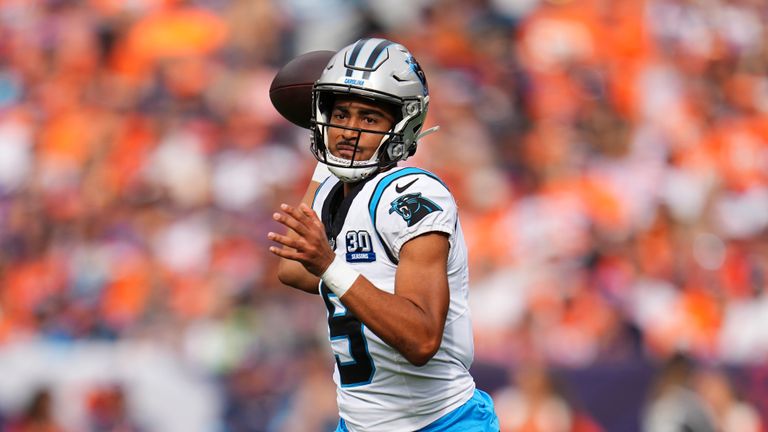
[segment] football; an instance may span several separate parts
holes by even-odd
[[[306,53],[293,59],[281,68],[275,76],[270,87],[270,99],[273,105],[282,116],[291,122],[303,128],[310,128],[311,110],[311,93],[313,85],[335,53],[334,51],[319,50]]]

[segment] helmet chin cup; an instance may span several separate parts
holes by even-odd
[[[375,173],[378,167],[350,168],[345,168],[333,166],[328,166],[328,170],[341,181],[345,183],[355,183],[363,180]]]
[[[365,166],[356,167],[355,165],[348,160],[337,157],[326,150],[325,153],[326,162],[332,162],[327,164],[329,171],[341,181],[345,183],[355,183],[367,178],[376,172],[380,168],[376,164],[377,160],[376,156],[367,161],[361,161]],[[337,166],[339,165],[348,164],[352,163],[352,166]]]

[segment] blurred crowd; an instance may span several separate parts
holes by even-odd
[[[318,300],[279,285],[265,232],[280,229],[270,218],[278,203],[299,201],[316,163],[308,151],[309,133],[284,121],[269,104],[268,88],[278,68],[296,55],[315,49],[337,49],[362,36],[384,36],[406,45],[427,73],[431,96],[427,127],[440,124],[440,132],[424,139],[411,162],[441,175],[456,196],[470,252],[477,362],[510,368],[509,386],[498,389],[498,410],[507,431],[605,430],[605,426],[557,392],[547,368],[575,369],[642,361],[659,366],[658,383],[648,392],[647,431],[663,430],[663,403],[674,398],[696,400],[709,430],[759,432],[768,415],[768,394],[736,388],[725,369],[759,369],[768,357],[768,6],[763,0],[329,0],[0,0],[0,346],[37,337],[64,344],[87,340],[147,340],[173,347],[184,361],[204,368],[221,389],[223,431],[326,431],[337,419],[330,376],[332,358],[325,348],[325,312]],[[12,431],[51,430],[16,425],[49,409],[44,390],[32,398],[27,411],[3,413]],[[87,402],[97,413],[125,409],[118,386],[101,391]],[[680,355],[701,370],[681,374]],[[136,429],[93,426],[98,431]],[[737,413],[727,417],[724,406],[734,406]]]

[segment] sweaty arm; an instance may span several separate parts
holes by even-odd
[[[357,276],[341,298],[344,305],[352,311],[358,319],[414,365],[423,365],[433,357],[440,345],[449,303],[449,293],[447,277],[447,261],[449,249],[449,241],[446,233],[428,232],[408,240],[400,249],[400,258],[395,279],[395,293],[391,294],[377,288],[361,274]],[[324,227],[314,211],[304,204],[296,208],[283,204],[280,213],[275,213],[275,219],[295,232],[295,237],[270,232],[267,237],[284,247],[271,247],[270,251],[279,257],[299,263],[311,274],[318,278],[323,275],[336,257],[327,242]]]

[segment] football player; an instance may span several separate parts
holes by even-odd
[[[329,337],[336,362],[334,377],[341,420],[336,431],[499,431],[491,397],[477,389],[469,370],[473,357],[473,341],[469,309],[467,252],[453,197],[442,181],[429,171],[396,165],[415,153],[418,139],[430,131],[422,131],[429,101],[426,77],[407,48],[385,39],[362,39],[342,49],[332,59],[313,88],[311,151],[320,162],[304,202],[297,207],[284,204],[273,217],[289,229],[286,235],[269,232],[268,238],[280,244],[269,249],[281,259],[279,277],[284,284],[320,295],[327,309]]]

